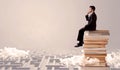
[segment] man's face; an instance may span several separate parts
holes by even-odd
[[[89,7],[89,11],[90,13],[93,12],[92,8]]]

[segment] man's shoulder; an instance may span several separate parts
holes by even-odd
[[[96,13],[94,13],[96,12],[92,13],[91,17],[97,17]]]
[[[94,13],[93,11],[92,15],[96,15],[95,11]]]

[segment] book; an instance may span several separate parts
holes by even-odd
[[[105,48],[106,46],[102,44],[103,45],[99,44],[93,44],[95,45],[91,44],[87,45],[87,44],[82,45],[85,46],[82,48]]]
[[[96,36],[102,35],[103,36],[110,35],[109,30],[96,30],[94,31],[85,31],[85,35],[89,35]]]
[[[89,52],[85,51],[84,54],[108,54],[105,52]]]
[[[96,66],[95,67],[99,66],[97,67],[101,66],[105,66],[103,67],[107,66],[107,64],[103,62],[101,63],[91,64],[87,64],[84,66],[91,66],[89,67],[94,66],[92,67]]]
[[[95,51],[95,50],[102,51],[107,49],[105,48],[98,48],[94,47],[96,48],[84,48],[82,49],[87,50],[90,51],[88,50]]]
[[[98,44],[105,45],[108,43],[108,41],[102,41],[100,40],[101,41],[97,40],[92,41],[94,40],[91,40],[87,41],[89,40],[84,40],[84,44],[92,44],[90,45],[94,44],[92,45],[96,44],[100,45]]]
[[[109,35],[110,35],[108,30],[98,30],[94,31],[85,31],[84,34],[84,40],[105,40],[105,41],[109,40]]]
[[[107,54],[84,54],[86,58],[87,57],[92,57],[99,58],[102,57],[100,58],[105,57],[106,57]]]

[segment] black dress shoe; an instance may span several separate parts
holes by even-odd
[[[75,45],[74,47],[81,47],[79,45]]]
[[[75,47],[79,47],[83,46],[83,43],[77,43],[79,44],[75,45]]]

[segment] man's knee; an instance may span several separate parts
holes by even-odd
[[[78,31],[80,32],[84,32],[85,30],[85,28],[82,28]]]

